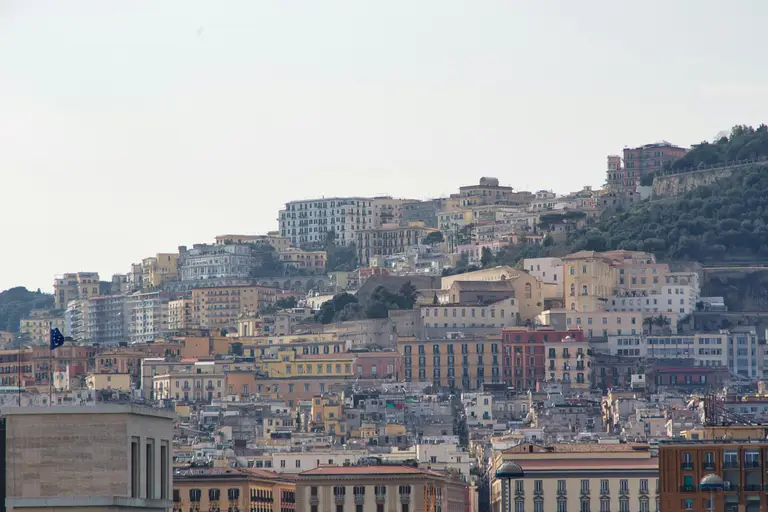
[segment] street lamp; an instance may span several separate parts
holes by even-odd
[[[710,490],[710,512],[715,512],[715,491],[719,489],[721,490],[724,488],[724,484],[723,480],[720,476],[713,474],[709,474],[704,476],[700,482],[700,488],[703,490]]]
[[[511,504],[512,489],[511,484],[512,480],[520,479],[524,477],[524,473],[520,465],[514,462],[504,462],[495,473],[495,477],[501,480],[502,484],[501,507],[501,512],[511,512],[512,509]]]

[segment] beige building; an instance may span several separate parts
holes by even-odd
[[[616,281],[616,265],[613,259],[593,251],[581,251],[562,258],[564,274],[563,278],[566,307],[569,311],[591,312],[604,310],[606,299],[612,294]]]
[[[493,478],[491,485],[491,511],[496,512],[513,512],[521,510],[535,512],[589,511],[642,512],[659,512],[658,459],[651,456],[648,445],[620,444],[559,444],[551,446],[542,446],[529,443],[522,443],[502,451],[493,451],[491,474],[496,475],[503,463],[512,462],[518,464],[523,474],[515,478]]]
[[[591,359],[588,340],[579,341],[569,336],[561,340],[545,341],[545,373],[547,381],[567,384],[573,389],[589,390],[591,386]]]
[[[178,280],[178,253],[158,253],[156,256],[143,259],[141,264],[142,270],[142,285],[147,291],[157,290],[161,288],[164,282]]]
[[[286,248],[279,251],[278,256],[285,266],[306,271],[312,274],[324,274],[327,262],[327,252],[322,250],[306,250],[295,248]]]
[[[425,305],[420,308],[420,314],[424,326],[438,328],[457,328],[488,327],[492,328],[518,325],[520,314],[515,299],[510,298],[493,302],[485,306],[475,305],[470,306],[451,304]]]
[[[244,286],[229,286],[198,288],[192,289],[192,308],[194,325],[203,328],[219,328],[237,325],[238,315],[258,312],[262,303],[274,303],[277,290],[269,287],[246,285]]]
[[[501,266],[441,278],[441,286],[443,290],[450,290],[457,281],[486,281],[490,282],[503,281],[509,282],[514,290],[513,297],[519,310],[521,321],[529,320],[533,321],[543,310],[543,295],[542,282],[526,272],[507,266]]]
[[[143,510],[161,512],[171,508],[172,472],[173,413],[163,410],[127,405],[101,405],[88,407],[33,407],[4,409],[1,421],[5,428],[5,477],[6,507],[11,511],[73,511],[115,512]]]
[[[275,250],[280,251],[291,247],[291,241],[290,237],[285,237],[281,236],[276,232],[270,232],[265,235],[234,235],[230,234],[215,236],[215,245],[242,244],[258,244],[271,245]]]
[[[359,264],[367,267],[375,256],[384,256],[397,254],[405,252],[409,248],[419,246],[426,235],[439,230],[427,227],[423,222],[409,222],[407,226],[400,226],[396,224],[384,224],[379,227],[363,229],[358,232],[355,242],[357,246]]]
[[[296,479],[296,510],[311,512],[330,512],[340,510],[355,510],[359,512],[401,511],[450,512],[466,512],[469,504],[469,490],[466,484],[460,480],[435,471],[404,466],[321,466],[299,474]]]
[[[131,375],[127,373],[91,373],[86,376],[86,388],[89,390],[103,391],[101,390],[110,391],[108,390],[130,392],[131,390]]]
[[[195,327],[193,309],[193,299],[176,299],[168,302],[168,329],[172,332]]]
[[[32,310],[27,318],[23,318],[20,322],[20,332],[22,336],[38,344],[45,344],[49,342],[51,329],[58,328],[63,334],[67,334],[65,327],[65,319],[62,314],[49,310]]]
[[[226,373],[192,373],[183,371],[156,375],[152,378],[154,399],[162,400],[204,401],[209,402],[216,398],[221,398],[227,394]]]
[[[83,299],[95,296],[99,296],[100,292],[99,285],[99,274],[95,272],[80,272],[76,273],[69,273],[61,275],[55,277],[54,284],[55,308],[61,310],[65,309],[70,300]]]

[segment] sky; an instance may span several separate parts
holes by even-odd
[[[483,176],[497,176],[502,184],[525,190],[551,189],[560,194],[604,183],[606,154],[664,139],[679,145],[695,144],[737,124],[760,124],[768,110],[768,67],[764,66],[763,22],[768,18],[768,2],[700,0],[621,2],[613,0],[462,0],[281,0],[205,1],[0,0],[0,277],[0,290],[19,285],[51,292],[54,274],[98,270],[103,280],[150,255],[209,240],[222,233],[261,233],[277,228],[277,212],[286,201],[326,196],[370,195],[423,198],[447,195]]]

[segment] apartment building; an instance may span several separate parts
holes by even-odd
[[[86,375],[85,379],[86,389],[98,391],[115,391],[130,392],[132,389],[132,382],[131,375],[127,373],[93,373]]]
[[[460,388],[466,390],[481,389],[484,383],[502,383],[502,344],[500,339],[487,339],[483,338],[465,339],[460,338],[448,339],[420,340],[401,338],[398,342],[398,351],[403,355],[404,377],[405,382],[429,382],[441,387]]]
[[[601,349],[612,355],[629,356],[658,359],[694,359],[696,366],[728,366],[728,348],[729,335],[727,331],[722,331],[717,333],[698,333],[687,335],[638,335],[634,336],[622,335],[616,335],[608,336],[608,342]]]
[[[54,287],[55,309],[62,310],[66,309],[67,305],[71,300],[87,298],[100,295],[99,274],[95,272],[79,272],[60,275],[54,278]]]
[[[497,204],[527,206],[535,199],[534,193],[522,191],[516,191],[511,187],[499,185],[499,180],[494,177],[482,177],[477,185],[460,186],[458,194],[461,206],[465,207]]]
[[[146,293],[139,293],[129,296],[126,300],[127,306],[130,311],[128,322],[129,341],[133,344],[151,342],[165,334],[169,331],[168,303],[174,296],[164,292],[148,292]]]
[[[711,510],[711,493],[699,484],[705,476],[713,474],[723,478],[724,490],[715,493],[714,510],[726,512],[759,512],[766,509],[768,502],[764,484],[764,476],[768,471],[766,460],[768,453],[768,443],[765,439],[764,429],[758,429],[757,436],[749,435],[749,440],[741,436],[741,428],[729,428],[724,434],[728,439],[717,439],[705,434],[702,440],[662,440],[659,446],[659,467],[661,478],[660,493],[662,509],[667,512]]]
[[[262,305],[274,303],[276,299],[277,289],[269,287],[249,285],[241,286],[223,286],[196,288],[192,289],[192,321],[194,325],[203,328],[218,328],[236,326],[238,315],[259,312]]]
[[[643,290],[616,290],[612,296],[607,298],[605,311],[636,311],[648,314],[663,313],[674,315],[679,319],[694,312],[700,297],[700,291],[697,273],[670,273],[666,275],[650,277],[657,281]],[[646,276],[639,279],[645,280]],[[620,280],[625,279],[620,276]]]
[[[494,301],[487,305],[440,304],[420,307],[420,314],[424,327],[463,329],[480,328],[494,328],[518,325],[520,317],[519,310],[514,298],[508,298]]]
[[[126,511],[130,510],[165,511],[171,508],[173,420],[175,416],[172,412],[132,405],[112,405],[99,404],[88,407],[25,407],[4,409],[2,421],[4,433],[2,447],[5,464],[5,505],[12,511],[68,510],[79,511]]]
[[[194,244],[190,250],[185,246],[179,246],[178,270],[179,278],[182,283],[192,283],[202,286],[220,284],[230,284],[241,281],[248,280],[254,267],[261,261],[252,244],[234,244],[222,245]]]
[[[553,309],[542,312],[536,319],[538,325],[547,326],[556,330],[582,329],[586,338],[605,338],[612,335],[639,335],[643,333],[643,314],[635,312],[609,312],[603,311],[584,313],[561,309]],[[671,324],[670,328],[674,331],[675,325]]]
[[[295,480],[279,473],[261,469],[213,468],[191,468],[177,471],[174,473],[172,511],[176,512],[220,510],[261,511],[271,510],[283,512],[301,510],[296,508]]]
[[[173,332],[200,326],[196,323],[194,312],[194,301],[190,298],[183,298],[169,301],[168,305],[169,325],[169,331]]]
[[[279,251],[278,256],[285,266],[312,274],[324,274],[327,262],[327,252],[322,250],[307,250],[296,248],[286,248]]]
[[[616,268],[614,260],[595,251],[581,251],[562,258],[564,269],[564,293],[567,310],[578,312],[592,312],[604,310],[606,298],[612,294],[616,279]]]
[[[142,273],[142,287],[147,291],[154,291],[162,289],[163,283],[178,279],[178,263],[179,255],[175,253],[159,253],[154,256],[143,259],[141,263]]]
[[[350,245],[357,242],[357,231],[371,229],[376,226],[373,205],[374,198],[352,197],[335,197],[328,198],[293,201],[286,203],[286,207],[278,213],[280,236],[290,238],[293,247],[300,247],[309,244],[320,244],[325,241],[328,232],[332,232],[337,243],[341,245]]]
[[[639,183],[639,179],[643,176],[661,171],[667,163],[671,163],[681,158],[688,152],[688,148],[678,147],[666,141],[660,141],[633,148],[623,148],[623,155],[625,180],[629,183],[635,182]]]
[[[546,356],[546,364],[545,373],[547,381],[568,384],[574,389],[590,390],[592,381],[591,358],[591,352],[589,341],[583,339],[567,337],[543,342]]]
[[[209,402],[215,398],[226,396],[228,388],[225,373],[193,373],[185,371],[176,371],[169,373],[153,376],[153,396],[155,400],[182,400],[186,402],[192,401],[201,402],[199,401]]]
[[[355,241],[358,252],[358,260],[360,265],[368,266],[374,256],[384,256],[402,253],[410,248],[419,246],[426,235],[438,230],[426,227],[422,222],[412,222],[405,226],[400,226],[396,224],[384,224],[379,227],[362,229],[356,232],[356,237]]]
[[[82,307],[81,311],[84,328],[82,336],[74,339],[85,341],[96,342],[114,346],[120,342],[128,341],[129,336],[128,327],[132,313],[127,295],[110,295],[100,297],[94,297],[80,301]]]
[[[745,326],[743,327],[735,327],[731,329],[728,341],[728,364],[730,372],[752,379],[759,379],[762,375],[762,370],[758,368],[758,362],[761,358],[756,327]]]
[[[532,258],[523,260],[523,267],[531,276],[535,277],[545,284],[550,284],[562,286],[564,276],[563,269],[563,262],[561,258],[549,257],[544,258]]]
[[[535,512],[563,512],[574,511],[661,512],[658,495],[659,464],[657,459],[652,457],[648,445],[618,444],[558,444],[551,446],[523,443],[501,451],[494,450],[492,458],[492,475],[501,474],[491,481],[491,511],[496,512],[530,511]],[[509,462],[519,466],[520,471],[511,474],[506,472]]]
[[[66,326],[66,321],[64,316],[60,311],[42,310],[32,310],[28,316],[20,320],[19,331],[22,337],[37,344],[45,344],[49,342],[51,329],[57,328],[63,333],[68,333]]]
[[[468,510],[469,492],[467,485],[459,479],[434,471],[406,466],[378,465],[376,466],[322,466],[299,474],[296,478],[296,486],[297,510],[312,512],[323,512],[331,510],[347,510],[354,504],[356,510],[363,512],[391,511],[406,512],[413,510],[456,512]]]
[[[531,390],[535,389],[537,382],[547,379],[546,368],[547,364],[546,359],[547,351],[544,343],[560,341],[566,338],[570,338],[577,341],[584,341],[584,332],[577,329],[566,331],[559,331],[544,328],[532,329],[525,327],[505,327],[502,332],[501,336],[504,355],[503,365],[504,381],[508,386],[513,386],[519,390],[527,389]]]

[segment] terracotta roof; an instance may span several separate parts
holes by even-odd
[[[658,468],[658,458],[639,459],[633,458],[622,458],[618,459],[608,458],[599,458],[591,459],[587,458],[569,459],[541,458],[535,459],[514,459],[522,467],[523,471],[565,470],[590,469],[603,469],[607,470],[616,469],[635,469],[646,470]]]
[[[320,467],[300,473],[300,476],[341,476],[348,475],[352,476],[363,475],[421,475],[444,476],[440,473],[423,469],[420,469],[408,466],[318,466]]]

